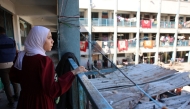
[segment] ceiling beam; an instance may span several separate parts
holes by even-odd
[[[27,6],[23,5],[24,6],[16,5],[16,14],[20,16],[57,16],[57,7],[55,6],[41,6],[37,5],[33,6],[35,5],[31,6]]]

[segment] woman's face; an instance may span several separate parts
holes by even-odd
[[[52,47],[54,42],[52,38],[51,32],[49,32],[47,37],[43,46],[43,49],[46,51],[51,51]]]

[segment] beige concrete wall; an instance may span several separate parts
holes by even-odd
[[[19,16],[17,15],[16,8],[14,4],[8,0],[0,0],[0,3],[3,8],[11,12],[13,16],[13,22],[14,34],[14,38],[16,42],[17,48],[19,50],[23,50],[24,48],[21,44],[20,31]],[[27,21],[27,19],[24,19],[23,17],[23,19]]]
[[[16,13],[16,9],[14,4],[9,0],[0,0],[0,4],[2,7],[15,14]]]

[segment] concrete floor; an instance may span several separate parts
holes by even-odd
[[[190,72],[190,63],[184,62],[186,63],[176,63],[171,66],[169,64],[165,64],[161,63],[161,66],[167,68],[168,69],[172,69],[170,70],[174,69],[180,72]]]
[[[0,93],[0,109],[16,109],[17,101],[15,101],[14,108],[11,108],[7,106],[8,102],[8,100],[7,100],[5,92],[1,90]],[[13,92],[12,85],[11,87],[11,88]]]

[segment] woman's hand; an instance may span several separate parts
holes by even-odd
[[[84,66],[79,66],[79,67],[72,71],[71,72],[75,75],[79,74],[80,73],[88,71],[89,70],[86,70]]]

